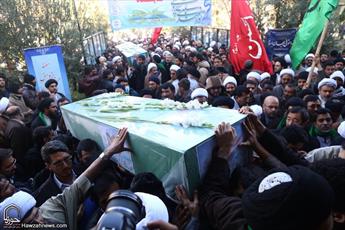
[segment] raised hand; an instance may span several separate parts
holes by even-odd
[[[113,136],[109,145],[104,151],[104,154],[112,156],[111,155],[118,153],[122,151],[124,147],[124,143],[126,139],[127,133],[127,128],[121,128],[116,136]]]
[[[232,146],[233,148],[235,138],[236,136],[236,132],[234,128],[228,123],[226,123],[222,122],[218,127],[215,132],[216,136],[217,145],[219,148],[217,155],[219,157],[228,160],[231,154]]]
[[[187,207],[189,211],[191,216],[198,217],[199,212],[199,208],[198,193],[197,191],[194,192],[194,196],[192,202],[189,198],[183,186],[182,185],[179,185],[175,187],[175,192],[178,199],[184,207]]]

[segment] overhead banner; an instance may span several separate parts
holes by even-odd
[[[286,54],[288,54],[294,40],[297,30],[293,28],[291,29],[275,29],[269,30],[266,34],[266,49],[270,59],[271,59],[276,56],[281,57],[285,55]]]
[[[211,24],[211,0],[125,0],[108,0],[109,15],[111,26],[114,31],[122,29],[134,28],[155,27],[186,26],[203,26]]]
[[[63,58],[62,49],[59,45],[52,46],[24,49],[24,55],[28,70],[29,74],[30,74],[36,77],[36,87],[37,91],[46,91],[45,82],[50,79],[55,79],[58,83],[57,87],[59,92],[63,94],[71,101],[71,98],[66,71]]]

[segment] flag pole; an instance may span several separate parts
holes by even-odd
[[[306,88],[308,88],[310,85],[311,80],[312,76],[313,73],[316,65],[316,60],[317,58],[318,60],[321,49],[323,43],[326,36],[329,23],[329,20],[327,20],[325,24],[319,41],[315,54],[315,58],[313,60],[310,72],[309,72],[307,80],[305,87]]]

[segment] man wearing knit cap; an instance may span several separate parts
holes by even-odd
[[[53,99],[57,104],[57,101],[61,98],[66,97],[61,93],[59,93],[57,89],[58,83],[55,79],[50,79],[45,82],[45,86]]]
[[[223,95],[224,97],[222,90],[222,83],[219,77],[217,76],[212,76],[208,78],[207,77],[206,84],[206,90],[207,90],[209,95],[208,100],[209,104],[212,104],[212,102],[216,97],[221,96]]]
[[[277,97],[279,98],[283,96],[285,86],[290,83],[292,83],[295,74],[294,71],[291,69],[282,69],[279,76],[279,85],[276,85],[273,90],[273,94]]]
[[[337,83],[337,87],[334,93],[333,97],[340,97],[345,96],[345,91],[344,86],[343,88],[345,78],[343,73],[340,71],[338,70],[331,74],[330,78],[335,80]]]
[[[226,92],[228,96],[233,96],[233,95],[235,91],[237,86],[237,82],[235,78],[231,76],[227,76],[229,77],[226,77],[223,83],[223,85],[225,88]]]
[[[325,78],[319,82],[318,87],[319,97],[321,101],[321,107],[325,108],[325,103],[333,96],[334,92],[337,87],[337,82],[333,79]]]

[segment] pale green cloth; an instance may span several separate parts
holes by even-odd
[[[86,194],[92,185],[88,178],[84,176],[79,176],[75,182],[68,188],[67,188],[60,194],[56,196],[52,197],[42,204],[39,209],[40,213],[44,219],[46,223],[61,224],[67,224],[69,230],[77,230],[77,212],[81,204],[84,200]]]
[[[340,145],[336,145],[338,146],[332,146],[320,148],[310,151],[305,157],[305,159],[311,163],[325,159],[331,159],[338,158],[339,154],[342,149]]]

